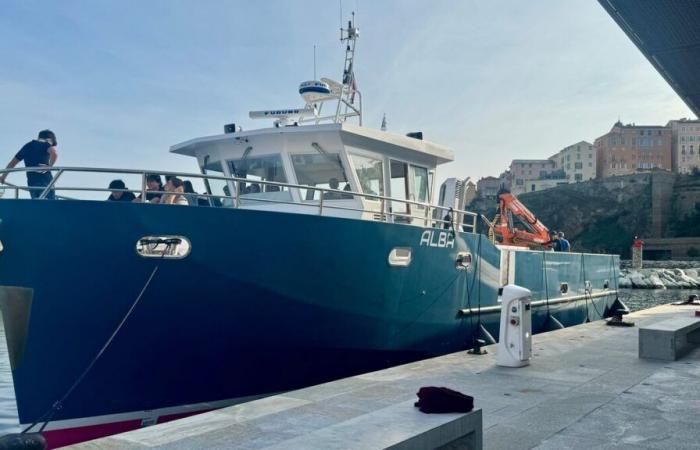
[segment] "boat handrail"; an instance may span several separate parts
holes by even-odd
[[[52,172],[56,173],[49,185],[45,187],[35,187],[12,184],[6,181],[0,184],[0,190],[5,186],[15,191],[15,198],[19,198],[19,191],[42,191],[38,198],[43,199],[53,190],[81,192],[129,192],[141,194],[142,201],[146,202],[146,193],[172,194],[166,191],[148,191],[146,182],[149,174],[187,178],[197,178],[205,181],[214,180],[234,183],[235,189],[231,196],[197,192],[197,196],[209,199],[233,199],[233,208],[239,208],[241,200],[238,194],[241,189],[241,183],[256,184],[263,186],[276,186],[281,188],[314,190],[320,192],[320,198],[316,200],[303,200],[299,202],[251,197],[241,194],[246,202],[276,203],[318,207],[319,215],[323,215],[323,208],[355,211],[378,214],[384,222],[388,217],[423,220],[427,224],[438,223],[444,225],[469,228],[472,233],[476,232],[476,223],[479,216],[473,212],[405,199],[396,198],[377,194],[372,194],[284,182],[278,182],[210,174],[157,170],[59,166],[21,167],[0,169],[0,175],[18,172]],[[58,181],[65,172],[82,173],[127,174],[141,176],[141,189],[114,189],[99,187],[57,186]],[[359,197],[367,200],[380,202],[380,209],[353,208],[327,202],[344,199],[323,199],[326,193],[344,196]],[[416,206],[425,210],[425,214],[417,215],[393,212],[388,206],[394,202]],[[454,215],[449,220],[433,217],[433,211],[443,211]],[[69,197],[56,195],[61,199],[72,199]],[[471,219],[471,223],[464,221],[467,216]]]

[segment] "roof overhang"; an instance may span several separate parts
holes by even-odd
[[[344,124],[331,124],[296,126],[277,128],[269,128],[196,138],[174,145],[169,149],[173,153],[196,157],[199,150],[230,146],[232,142],[248,139],[255,136],[269,134],[299,133],[333,131],[340,132],[344,144],[379,152],[391,156],[402,157],[406,159],[429,162],[432,166],[454,161],[454,152],[447,147],[430,142],[388,132],[342,123]]]
[[[687,105],[695,115],[700,117],[700,33],[697,28],[700,23],[700,2],[692,0],[677,1],[599,0],[599,2]]]
[[[432,142],[369,128],[356,126],[345,123],[342,127],[342,139],[345,144],[374,150],[386,155],[401,158],[426,161],[433,165],[443,164],[454,160],[454,152],[449,148]]]

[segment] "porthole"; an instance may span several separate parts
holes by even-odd
[[[388,256],[388,262],[390,266],[397,267],[405,267],[409,266],[412,260],[412,252],[411,248],[403,247],[397,247],[392,249]]]
[[[467,252],[459,252],[456,259],[455,264],[455,268],[459,270],[465,270],[470,268],[472,264],[472,257],[471,253]]]
[[[191,250],[191,244],[189,240],[182,236],[145,236],[137,241],[136,246],[136,252],[141,256],[147,258],[182,259],[188,256]]]

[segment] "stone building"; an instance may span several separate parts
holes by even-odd
[[[525,185],[523,191],[519,193],[539,191],[552,188],[558,186],[568,184],[568,181],[564,178],[563,173],[556,173],[551,176],[534,180],[528,180]]]
[[[483,177],[477,181],[476,188],[477,195],[482,198],[496,198],[499,190],[501,186],[501,181],[498,177],[489,176],[487,177]]]
[[[503,188],[509,191],[512,189],[512,177],[511,170],[507,169],[499,175],[500,183]]]
[[[695,169],[700,167],[700,120],[681,119],[669,121],[667,125],[672,131],[672,158],[673,170],[678,173],[685,174],[690,174]]]
[[[564,171],[566,180],[570,183],[590,180],[596,178],[596,154],[595,147],[590,143],[586,141],[582,141],[568,146],[549,158],[555,165],[555,169]]]
[[[516,159],[511,162],[510,169],[510,174],[512,182],[511,188],[511,192],[516,195],[526,192],[530,192],[531,181],[536,180],[544,179],[548,177],[556,170],[554,161],[547,159]]]
[[[633,124],[623,124],[618,120],[608,133],[596,139],[594,144],[597,158],[596,173],[597,178],[631,174],[641,171],[646,171],[654,169],[672,170],[673,166],[672,157],[672,133],[671,128],[659,125],[649,126],[640,126]]]

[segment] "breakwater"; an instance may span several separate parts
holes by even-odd
[[[640,269],[624,268],[620,270],[618,285],[621,288],[644,289],[696,289],[700,288],[700,269],[694,268],[644,268]]]

